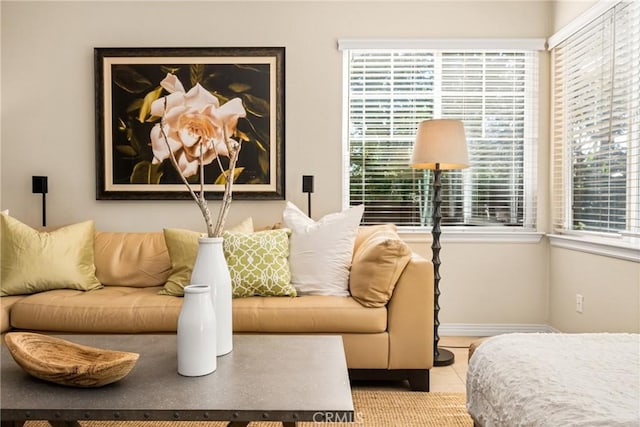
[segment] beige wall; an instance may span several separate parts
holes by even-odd
[[[560,248],[552,247],[550,269],[551,284],[550,291],[550,323],[556,328],[566,332],[640,332],[640,263],[627,261]],[[583,313],[576,313],[576,293],[584,297]]]
[[[554,33],[565,26],[582,13],[590,8],[599,1],[596,0],[555,0],[553,6],[553,24],[552,28]]]
[[[156,202],[152,201],[95,201],[93,47],[101,46],[286,46],[286,194],[288,199],[302,206],[307,202],[301,191],[301,174],[316,175],[316,190],[313,195],[314,217],[342,208],[342,54],[337,48],[338,38],[519,37],[544,37],[549,33],[548,4],[537,2],[352,2],[18,2],[2,1],[3,112],[2,205],[28,224],[40,222],[40,198],[31,194],[30,176],[42,174],[49,176],[48,215],[51,225],[91,218],[95,219],[98,228],[116,230],[156,230],[166,226],[184,226],[201,229],[203,222],[196,207],[189,201]],[[257,222],[268,223],[278,220],[283,205],[281,201],[245,202],[235,201],[231,210],[231,223],[258,211]]]
[[[31,226],[40,223],[40,197],[31,193],[31,175],[49,175],[48,219],[51,226],[93,218],[98,229],[128,231],[182,227],[203,230],[203,221],[196,206],[190,201],[95,201],[93,47],[196,46],[286,46],[286,198],[303,207],[307,200],[301,192],[301,174],[315,174],[314,218],[342,208],[342,54],[337,49],[338,38],[515,38],[546,37],[554,31],[553,3],[537,1],[357,2],[144,2],[1,2],[2,68],[0,206]],[[443,249],[441,321],[451,323],[549,323],[549,251],[545,240],[539,243],[523,244],[450,242]],[[540,86],[539,215],[540,229],[545,232],[548,222],[548,55],[543,53]],[[252,215],[259,226],[279,220],[284,201],[235,201],[231,207],[230,224]],[[424,244],[413,236],[411,246],[428,256],[427,237]]]
[[[458,323],[465,324],[520,324],[543,325],[548,324],[548,281],[547,244],[546,239],[538,243],[481,243],[448,241],[447,237],[443,235],[441,243],[442,248],[440,254],[441,263],[440,302],[441,309],[439,319],[444,324]],[[410,245],[413,250],[431,260],[431,237],[426,235],[421,238],[410,237]]]

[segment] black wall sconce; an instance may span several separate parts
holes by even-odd
[[[42,194],[42,227],[46,226],[46,194],[48,191],[48,176],[32,176],[32,194]]]
[[[310,175],[303,175],[302,178],[302,191],[303,193],[307,193],[308,197],[308,215],[311,219],[311,195],[314,191],[314,176]]]

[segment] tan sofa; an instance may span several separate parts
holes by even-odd
[[[233,328],[236,333],[340,334],[343,338],[347,362],[352,378],[381,378],[408,379],[413,389],[428,390],[430,369],[433,363],[433,274],[431,262],[414,254],[400,275],[388,304],[381,307],[365,307],[351,297],[322,296],[237,298],[233,300]],[[171,263],[162,232],[132,233],[95,232],[95,254],[96,276],[105,287],[89,291],[59,289],[27,295],[1,297],[1,332],[9,330],[29,330],[53,333],[175,333],[183,298],[159,294],[171,270]]]

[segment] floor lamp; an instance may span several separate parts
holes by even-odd
[[[451,365],[454,361],[454,354],[447,350],[438,348],[439,337],[438,333],[440,308],[439,301],[440,292],[439,287],[440,278],[439,269],[441,263],[439,256],[441,248],[440,244],[441,200],[441,174],[442,170],[462,169],[468,167],[468,157],[463,123],[458,120],[438,119],[422,121],[419,125],[412,154],[410,167],[418,169],[428,169],[433,170],[432,201],[432,260],[434,271],[434,366],[444,366]]]

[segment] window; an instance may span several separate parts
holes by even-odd
[[[442,224],[463,226],[490,225],[507,225],[530,229],[535,227],[535,165],[537,93],[537,52],[529,50],[358,49],[349,48],[345,50],[346,136],[346,202],[350,205],[365,204],[364,224],[390,222],[401,226],[422,227],[431,223],[431,171],[413,170],[408,166],[417,127],[420,121],[435,118],[461,119],[465,126],[471,168],[459,171],[447,171],[442,174]]]
[[[553,76],[553,219],[555,231],[594,232],[615,235],[640,237],[640,2],[620,2],[552,48]]]

